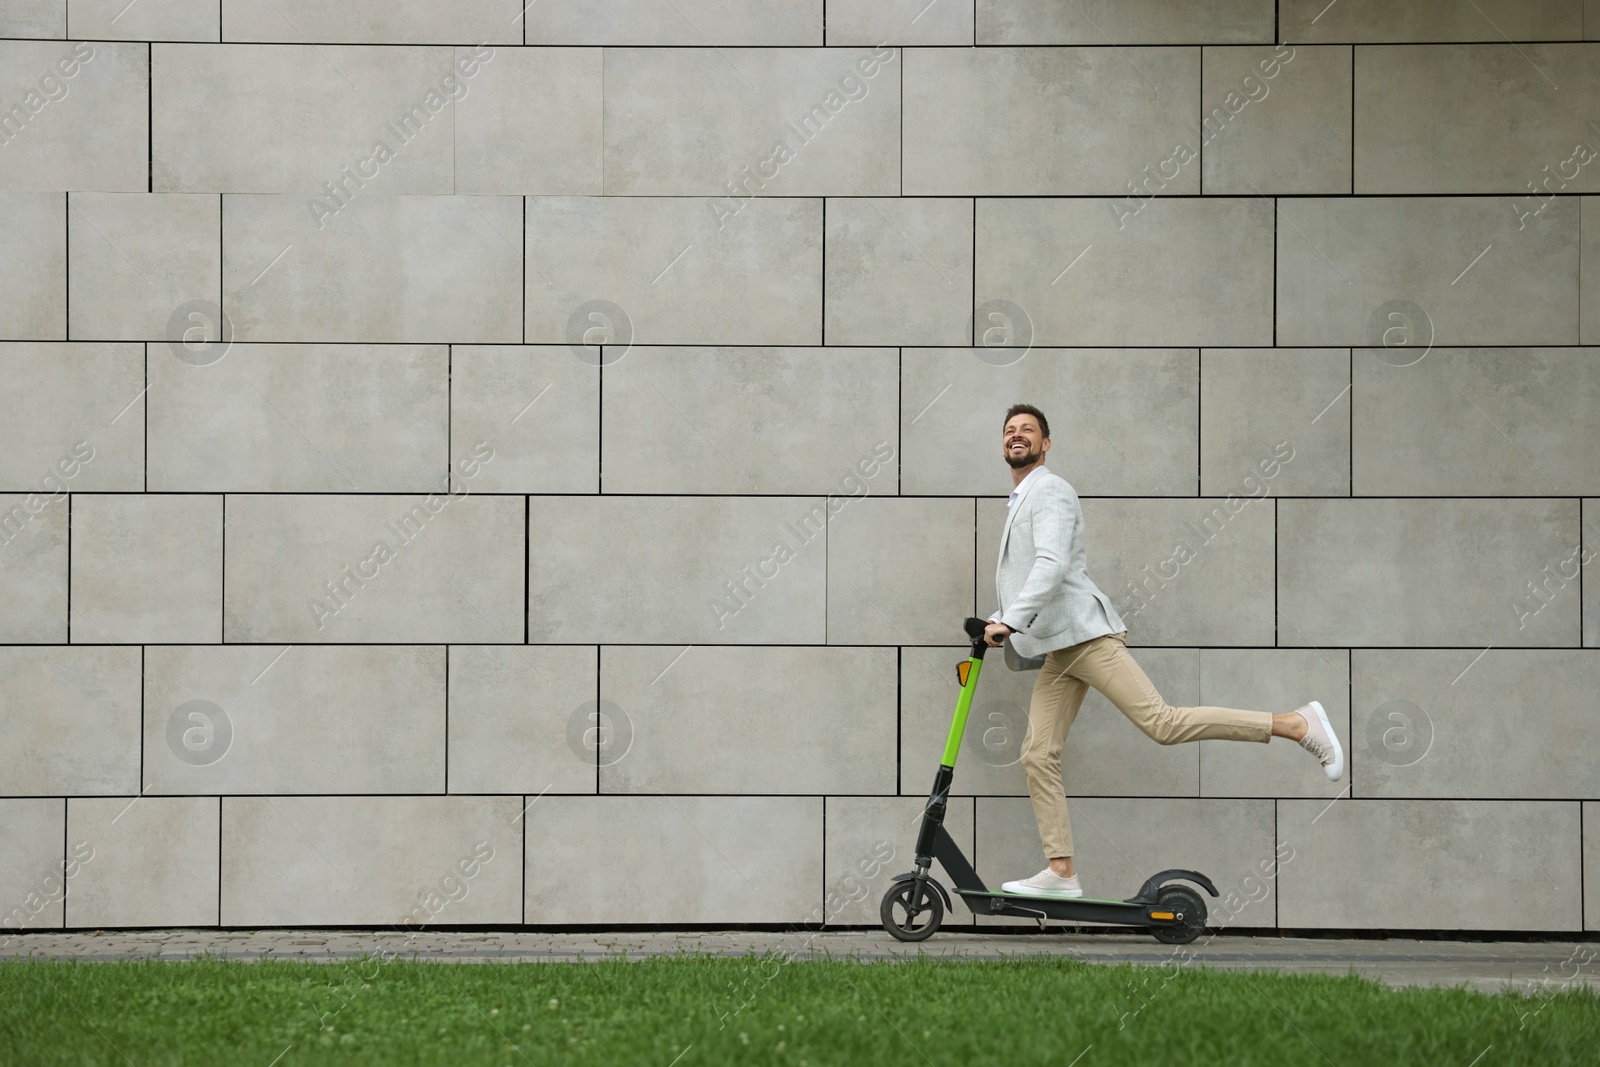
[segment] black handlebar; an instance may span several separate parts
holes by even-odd
[[[990,647],[985,639],[986,628],[988,624],[987,620],[969,616],[964,623],[964,628],[971,641],[971,658],[982,660],[986,652]]]

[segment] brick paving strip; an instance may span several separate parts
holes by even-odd
[[[684,932],[591,932],[583,933],[313,930],[228,931],[175,929],[165,930],[19,933],[0,948],[0,961],[29,958],[90,960],[149,959],[180,961],[205,956],[245,960],[286,959],[308,962],[334,962],[392,951],[407,959],[461,962],[585,962],[692,954],[739,956],[747,952],[797,954],[799,958],[909,959],[920,955],[941,959],[1071,958],[1087,962],[1295,973],[1356,974],[1396,987],[1462,985],[1489,992],[1509,990],[1530,994],[1579,986],[1600,989],[1600,946],[1573,941],[1511,942],[1245,937],[1203,937],[1190,946],[1163,946],[1143,936],[1047,933],[1026,936],[944,931],[919,946],[899,943],[881,931],[776,932],[756,931]]]

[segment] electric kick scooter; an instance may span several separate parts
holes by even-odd
[[[941,762],[925,810],[915,850],[916,870],[896,876],[879,906],[884,929],[900,941],[923,941],[939,929],[945,913],[952,909],[951,899],[942,884],[930,875],[930,866],[936,857],[953,880],[956,892],[974,915],[1016,915],[1034,918],[1043,926],[1046,919],[1146,927],[1161,943],[1185,944],[1195,940],[1204,929],[1207,913],[1205,901],[1195,890],[1174,880],[1190,881],[1216,898],[1219,892],[1207,876],[1193,870],[1169,869],[1149,877],[1135,896],[1122,900],[1034,896],[990,891],[943,826],[956,759],[986,651],[985,620],[969,617],[963,626],[971,641],[970,658],[956,665],[961,689]]]

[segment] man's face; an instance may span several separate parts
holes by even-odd
[[[1028,467],[1042,460],[1044,454],[1049,448],[1049,441],[1044,437],[1036,419],[1031,415],[1019,414],[1006,422],[1003,433],[1003,454],[1006,462],[1013,468]]]

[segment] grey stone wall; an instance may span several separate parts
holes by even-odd
[[[1169,700],[1284,710],[1320,698],[1349,748],[1350,778],[1333,788],[1294,746],[1153,745],[1094,693],[1064,759],[1085,880],[1093,893],[1124,895],[1161,866],[1207,870],[1228,894],[1214,920],[1239,927],[1580,931],[1600,925],[1584,869],[1600,852],[1600,586],[1588,566],[1600,538],[1600,79],[1600,7],[1582,0],[743,0],[574,0],[327,4],[311,0],[0,0],[0,910],[8,927],[871,922],[888,874],[910,867],[914,826],[952,710],[962,617],[994,607],[992,572],[1009,480],[996,446],[1004,406],[1027,398],[1053,416],[1053,467],[1083,494],[1091,574],[1129,620],[1138,658]],[[951,827],[993,883],[1038,870],[1039,846],[1016,757],[1032,675],[985,674],[956,779]]]

